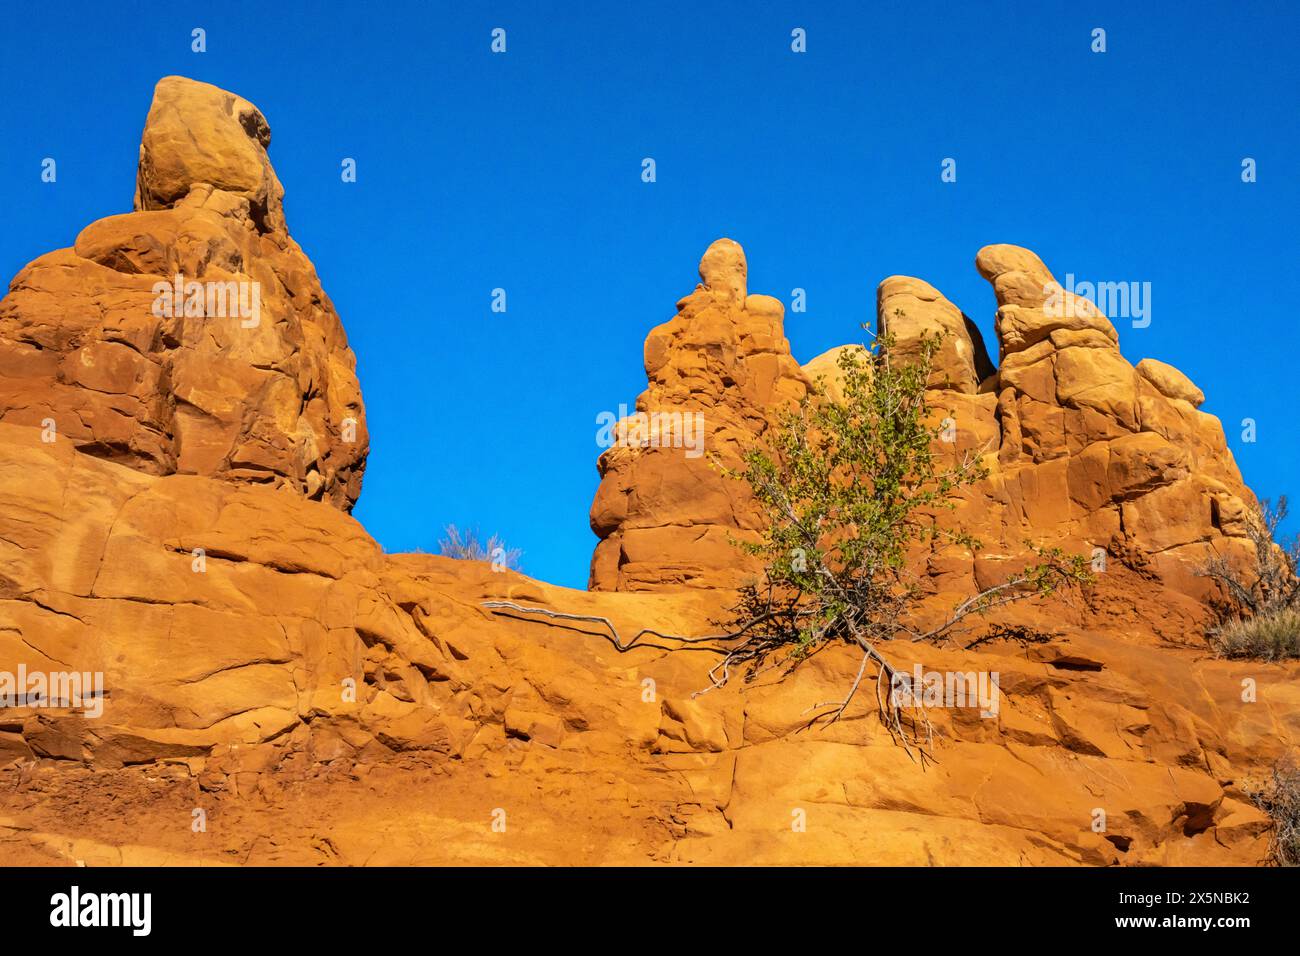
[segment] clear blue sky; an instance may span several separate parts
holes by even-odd
[[[89,221],[130,209],[140,132],[155,81],[172,73],[212,82],[253,100],[269,119],[290,229],[315,263],[357,354],[373,445],[357,515],[388,550],[434,549],[445,523],[476,524],[524,550],[524,570],[547,580],[583,587],[593,543],[586,516],[596,485],[595,415],[632,401],[644,386],[642,340],[695,285],[697,259],[710,241],[725,234],[745,245],[752,289],[787,299],[795,286],[807,289],[808,313],[787,316],[787,335],[800,362],[849,340],[873,313],[875,284],[894,272],[927,278],[991,334],[994,298],[972,263],[981,244],[1009,241],[1035,249],[1059,277],[1152,282],[1152,325],[1140,331],[1118,322],[1125,356],[1170,361],[1205,390],[1248,480],[1260,495],[1300,494],[1297,405],[1300,173],[1300,15],[1286,3],[588,3],[228,3],[52,4],[11,17],[0,38],[4,143],[0,151],[0,271],[6,279],[42,252],[68,245]],[[58,183],[40,183],[40,161],[57,158]],[[358,183],[340,182],[342,157],[358,160]],[[492,28],[507,29],[507,54],[489,52]],[[1258,160],[1258,183],[1241,183],[1242,157]],[[792,28],[806,28],[808,53],[790,52]],[[190,52],[190,30],[207,29],[207,53]],[[1107,29],[1107,53],[1090,52],[1092,28]],[[641,159],[656,158],[658,182],[641,183]],[[942,158],[957,159],[957,183],[940,182]],[[490,311],[492,288],[507,289],[508,312]],[[1258,442],[1244,445],[1239,422],[1257,420]]]

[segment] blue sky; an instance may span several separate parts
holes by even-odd
[[[993,293],[972,267],[979,246],[1006,241],[1034,248],[1059,277],[1152,283],[1151,325],[1143,330],[1118,322],[1124,355],[1172,362],[1204,389],[1251,486],[1262,496],[1299,495],[1300,435],[1295,402],[1300,326],[1293,303],[1300,281],[1300,61],[1294,55],[1300,15],[1291,4],[819,3],[228,3],[52,4],[0,35],[4,143],[0,151],[0,271],[7,279],[40,253],[68,245],[89,221],[130,209],[139,137],[155,81],[172,73],[212,82],[254,101],[269,119],[290,230],[315,263],[357,353],[373,446],[357,515],[388,550],[435,549],[444,524],[476,525],[523,549],[528,574],[583,587],[593,544],[586,516],[596,485],[595,415],[632,401],[645,385],[641,343],[696,283],[696,262],[710,241],[725,234],[746,247],[751,289],[789,300],[792,288],[807,289],[808,312],[787,316],[786,332],[799,361],[851,340],[873,315],[875,284],[891,273],[918,275],[937,286],[992,337]],[[57,158],[58,183],[39,181],[44,156]],[[489,52],[494,27],[508,31],[505,55]],[[1258,182],[1241,183],[1242,158],[1258,161]],[[207,53],[190,52],[192,28],[207,30]],[[1090,52],[1092,28],[1107,30],[1107,53]],[[357,183],[340,181],[342,158],[357,159]],[[940,182],[940,162],[957,159],[957,183]],[[793,28],[807,30],[807,54],[790,51]],[[641,182],[642,158],[656,159],[657,183]],[[507,313],[490,311],[495,287],[507,289]],[[1243,443],[1241,419],[1256,419],[1257,442]]]

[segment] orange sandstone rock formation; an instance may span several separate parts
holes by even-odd
[[[654,640],[620,654],[608,631],[706,635],[729,597],[717,587],[746,574],[726,536],[753,533],[758,515],[736,485],[674,447],[618,447],[606,453],[592,524],[603,534],[588,593],[557,588],[478,563],[385,552],[346,511],[358,493],[365,443],[344,438],[343,421],[364,416],[342,330],[307,261],[284,231],[264,120],[241,98],[174,77],[162,82],[145,132],[136,212],[89,226],[72,249],[41,257],[18,276],[0,313],[0,672],[99,672],[104,686],[90,707],[26,696],[0,713],[0,852],[9,863],[163,864],[838,863],[914,864],[1256,864],[1264,858],[1268,820],[1248,802],[1241,784],[1300,738],[1300,665],[1213,661],[1196,638],[1204,612],[1185,569],[1205,548],[1231,544],[1246,491],[1194,386],[1167,365],[1125,363],[1102,316],[1048,317],[1039,294],[1047,270],[1027,251],[989,246],[978,260],[998,291],[1001,364],[993,373],[961,312],[919,279],[885,281],[879,303],[901,349],[931,326],[954,333],[932,380],[935,407],[957,423],[956,449],[986,447],[993,471],[956,514],[994,539],[990,555],[920,554],[938,597],[997,576],[1026,532],[1048,543],[1104,546],[1114,559],[1092,589],[989,622],[964,645],[884,647],[900,667],[1000,675],[1000,705],[986,717],[970,706],[935,710],[934,764],[923,770],[895,745],[867,701],[834,724],[808,727],[808,706],[842,696],[859,663],[852,648],[829,647],[785,678],[775,671],[699,695],[714,657]],[[646,342],[650,386],[637,408],[702,411],[710,449],[727,459],[764,435],[776,410],[806,394],[812,372],[833,370],[833,355],[798,369],[782,334],[779,302],[747,293],[743,252],[724,239],[705,254],[700,286]],[[201,278],[253,278],[265,286],[263,325],[152,314],[152,284],[178,269]],[[488,599],[592,617],[562,622],[483,607]],[[191,830],[192,809],[207,811],[207,830]]]
[[[1115,326],[1089,301],[1063,291],[1033,252],[997,244],[980,250],[976,268],[995,286],[1000,363],[992,365],[976,326],[939,292],[920,279],[898,276],[885,279],[878,290],[878,328],[893,337],[895,353],[905,360],[917,354],[922,335],[943,335],[930,380],[930,403],[952,426],[949,454],[981,453],[990,468],[990,477],[967,492],[954,520],[1005,556],[1023,549],[1025,539],[1091,554],[1098,551],[1170,586],[1173,600],[1204,595],[1204,582],[1192,573],[1211,551],[1245,553],[1243,517],[1250,499],[1217,419],[1197,409],[1204,395],[1176,369],[1149,358],[1134,367],[1120,354]],[[704,284],[680,303],[678,317],[653,331],[645,344],[650,387],[638,400],[637,409],[705,409],[709,450],[728,466],[821,376],[833,397],[839,394],[835,349],[799,370],[792,362],[775,300],[744,293],[744,253],[731,240],[718,240],[700,263]],[[690,461],[678,449],[619,447],[600,456],[602,482],[592,507],[591,526],[602,539],[592,559],[591,586],[596,589],[629,590],[733,585],[754,572],[725,541],[754,533],[762,524],[744,485],[724,477],[705,455]],[[982,576],[955,551],[934,557],[948,575]]]
[[[47,428],[79,449],[153,475],[204,475],[289,488],[348,511],[359,496],[368,443],[355,360],[338,317],[309,260],[287,232],[282,206],[283,191],[266,154],[271,130],[250,102],[211,85],[169,76],[158,83],[142,139],[134,212],[107,217],[84,228],[72,247],[42,255],[19,273],[0,309],[0,422]]]
[[[601,539],[591,563],[590,588],[598,590],[642,590],[662,586],[733,587],[754,571],[731,541],[761,529],[761,516],[738,483],[724,477],[718,467],[739,467],[742,455],[770,426],[774,412],[805,395],[808,385],[783,334],[783,305],[771,296],[747,294],[747,266],[742,248],[730,239],[719,239],[708,248],[700,263],[701,285],[679,302],[677,316],[649,332],[644,351],[649,387],[636,401],[637,413],[702,415],[705,455],[689,456],[679,447],[649,446],[623,441],[603,452],[598,463],[602,480],[591,509],[590,526]]]

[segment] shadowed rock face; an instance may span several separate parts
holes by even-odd
[[[350,510],[359,495],[369,441],[354,359],[338,317],[309,260],[287,232],[282,207],[283,190],[266,155],[271,129],[250,102],[214,87],[177,76],[159,81],[142,138],[134,212],[105,218],[85,227],[72,247],[42,255],[19,273],[0,307],[0,421],[49,429],[84,451],[153,475],[190,474],[273,485]]]
[[[1000,365],[993,366],[975,325],[937,290],[920,279],[895,275],[879,284],[877,327],[893,336],[896,355],[915,356],[923,336],[943,335],[929,384],[931,407],[955,426],[955,442],[936,447],[945,456],[980,452],[990,468],[990,478],[966,490],[954,520],[1009,559],[1027,538],[1089,554],[1098,548],[1186,594],[1201,594],[1205,585],[1191,571],[1212,550],[1245,552],[1243,513],[1250,498],[1215,418],[1197,410],[1204,396],[1180,371],[1149,358],[1135,368],[1120,354],[1115,326],[1089,301],[1062,291],[1038,256],[1017,246],[993,245],[980,250],[975,263],[996,293]],[[780,410],[796,401],[819,375],[833,398],[840,395],[835,350],[795,368],[780,329],[780,304],[765,296],[745,295],[743,251],[731,240],[719,240],[700,263],[704,284],[680,303],[678,317],[651,332],[645,347],[650,386],[636,407],[703,407],[716,426],[708,431],[708,450],[733,465],[739,449],[760,440]],[[726,540],[751,535],[762,526],[746,487],[672,448],[607,450],[599,460],[603,480],[592,507],[592,528],[602,537],[592,561],[592,588],[644,590],[734,584],[754,570]],[[957,588],[980,568],[957,553],[930,556],[933,571]],[[765,316],[772,334],[760,337],[753,332],[757,315]]]

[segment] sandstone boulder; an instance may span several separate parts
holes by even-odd
[[[211,85],[171,75],[158,82],[142,136],[135,202],[136,210],[170,209],[186,197],[195,183],[207,183],[216,190],[248,200],[249,214],[264,232],[284,232],[283,189],[273,169],[266,150],[271,140],[271,129],[261,112],[249,101]]]
[[[928,283],[911,277],[891,276],[880,283],[877,295],[878,327],[881,334],[893,336],[895,353],[904,361],[919,360],[922,337],[938,338],[938,350],[932,359],[931,387],[973,393],[995,370],[988,356],[977,328],[961,311]]]
[[[1138,372],[1166,398],[1185,401],[1198,408],[1205,400],[1204,393],[1198,388],[1179,370],[1167,364],[1154,359],[1147,358],[1140,361],[1136,367]]]
[[[805,376],[814,386],[820,386],[832,400],[842,402],[845,398],[843,386],[844,375],[840,365],[840,357],[845,352],[864,352],[863,346],[851,345],[833,347],[801,366]]]

